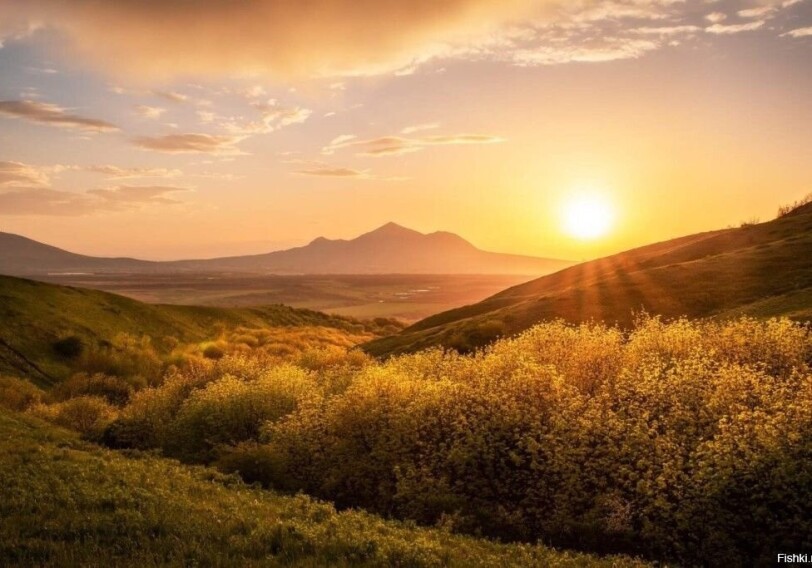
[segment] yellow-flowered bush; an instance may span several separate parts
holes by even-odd
[[[273,354],[229,356],[174,372],[161,386],[138,392],[107,433],[112,444],[159,448],[184,460],[210,462],[276,489],[306,492],[336,502],[339,507],[363,507],[378,513],[505,539],[537,541],[596,551],[627,551],[680,562],[732,566],[773,561],[775,552],[812,548],[812,338],[809,328],[786,320],[674,321],[643,317],[630,333],[599,325],[544,324],[469,356],[430,350],[381,362],[334,350],[302,351],[293,364],[279,364]]]

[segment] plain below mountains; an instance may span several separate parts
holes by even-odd
[[[457,235],[446,232],[422,233],[391,223],[351,240],[332,240],[320,237],[305,246],[263,254],[209,259],[160,262],[125,258],[100,258],[73,253],[14,234],[0,233],[0,274],[23,276],[49,275],[71,273],[153,273],[194,272],[230,272],[276,274],[518,274],[535,276],[552,273],[573,264],[564,260],[505,254],[483,251]]]
[[[628,327],[641,311],[666,317],[728,317],[742,315],[761,317],[785,316],[801,321],[812,321],[812,202],[768,222],[693,235],[647,246],[575,266],[508,289],[478,303],[431,316],[407,328],[400,334],[371,342],[364,347],[372,354],[389,355],[437,346],[467,351],[488,344],[497,337],[516,334],[539,322],[560,319],[574,323],[593,321]]]

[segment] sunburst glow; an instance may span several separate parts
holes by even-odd
[[[614,207],[611,202],[604,196],[594,193],[582,193],[574,196],[567,200],[563,209],[563,227],[567,234],[580,239],[589,240],[605,236],[613,228],[615,217]]]

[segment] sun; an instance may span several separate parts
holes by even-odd
[[[576,238],[586,240],[596,239],[605,236],[612,228],[615,216],[613,204],[605,197],[597,193],[582,193],[573,196],[566,201],[563,208],[562,222],[564,230],[570,235]]]

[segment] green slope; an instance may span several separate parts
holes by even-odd
[[[149,335],[158,347],[162,338],[170,336],[182,342],[198,342],[215,337],[220,327],[253,327],[310,325],[348,329],[354,323],[350,320],[313,311],[275,305],[259,308],[225,308],[147,304],[105,292],[47,284],[13,277],[0,276],[0,372],[29,376],[40,384],[47,385],[68,373],[67,365],[53,352],[53,342],[65,337],[75,335],[89,345],[110,340],[122,332],[138,337]]]
[[[804,321],[812,318],[812,204],[808,204],[783,217],[761,224],[694,235],[648,246],[582,264],[506,290],[479,303],[439,314],[418,322],[398,335],[374,341],[364,346],[369,352],[378,355],[396,354],[438,345],[466,350],[486,344],[498,336],[514,334],[542,321],[560,318],[572,322],[595,320],[626,326],[632,322],[636,310],[670,317],[723,317],[731,315],[749,314],[761,317],[785,315]]]
[[[282,497],[270,492],[252,488],[209,469],[184,467],[176,462],[142,454],[126,456],[79,441],[76,435],[22,415],[0,409],[0,565],[7,566],[450,566],[471,567],[480,566],[641,567],[645,564],[623,558],[601,559],[587,555],[558,552],[539,546],[498,544],[393,522],[360,512],[337,513],[331,506],[302,497]]]

